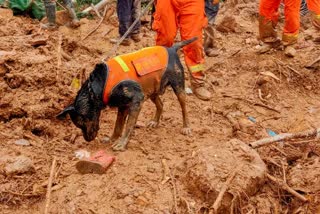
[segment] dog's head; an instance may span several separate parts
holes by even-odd
[[[82,86],[77,95],[73,103],[65,108],[61,113],[57,115],[57,119],[64,119],[68,113],[72,121],[75,125],[82,130],[83,136],[86,141],[90,141],[94,139],[97,135],[99,129],[99,125],[100,111],[104,108],[103,99],[103,94],[104,86],[107,76],[108,72],[108,68],[106,64],[102,63],[101,64],[97,64],[94,70],[89,77]]]

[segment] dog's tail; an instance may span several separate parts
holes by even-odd
[[[188,40],[186,40],[176,43],[172,46],[175,50],[176,51],[181,48],[193,42],[198,39],[198,37],[194,37]]]

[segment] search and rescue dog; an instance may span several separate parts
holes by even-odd
[[[134,128],[144,100],[150,98],[156,106],[156,112],[154,117],[147,126],[154,127],[158,125],[163,109],[163,105],[159,95],[164,94],[166,87],[171,86],[178,99],[182,109],[183,123],[182,133],[187,135],[191,133],[186,108],[186,102],[184,70],[178,55],[177,50],[197,40],[197,37],[174,44],[171,48],[161,46],[157,46],[145,48],[133,53],[121,55],[111,59],[104,63],[97,64],[92,72],[79,91],[73,103],[65,108],[57,117],[62,120],[68,113],[74,124],[82,130],[83,136],[86,141],[92,141],[97,135],[99,128],[99,120],[101,111],[107,106],[118,108],[117,118],[113,134],[110,139],[113,143],[113,150],[125,150],[131,134]],[[123,134],[123,130],[126,122],[126,128]]]

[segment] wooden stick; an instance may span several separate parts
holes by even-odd
[[[263,107],[272,111],[276,112],[280,114],[281,113],[280,111],[265,104],[261,103],[259,103],[252,101],[251,100],[239,97],[231,96],[232,95],[223,94],[223,97],[226,97],[239,100],[245,101],[252,105],[257,106]]]
[[[82,40],[82,41],[84,40],[97,30],[100,26],[104,20],[108,20],[112,15],[114,13],[114,9],[112,8],[107,9],[108,7],[108,5],[106,5],[104,11],[102,18],[101,17],[100,21],[96,27],[85,36]]]
[[[241,167],[237,167],[229,176],[228,178],[222,187],[220,192],[219,192],[218,196],[215,201],[212,207],[210,208],[212,208],[209,213],[209,214],[218,213],[218,210],[220,206],[222,200],[225,193],[228,189],[232,181],[236,175],[238,171],[238,169]],[[212,211],[213,208],[213,213]]]
[[[277,142],[285,140],[290,140],[288,139],[307,137],[315,136],[320,132],[320,128],[316,128],[318,129],[313,129],[300,132],[296,133],[285,133],[277,135],[273,137],[266,138],[253,142],[248,145],[252,147],[252,148],[256,148],[267,145]]]
[[[51,168],[50,175],[48,182],[46,198],[46,202],[45,207],[44,214],[48,214],[49,210],[51,194],[51,192],[53,180],[56,164],[56,157],[54,157]]]
[[[162,185],[165,184],[169,179],[170,181],[170,170],[165,159],[162,159],[161,162],[163,166],[163,178],[161,183]]]
[[[306,65],[304,66],[307,68],[313,68],[314,64],[315,64],[320,61],[320,56],[314,60],[310,62]]]
[[[103,0],[101,1],[94,6],[94,8],[92,8],[92,6],[89,7],[82,11],[81,13],[86,14],[91,11],[91,10],[95,8],[97,10],[101,10],[99,9],[103,8],[104,5],[107,4],[108,0]]]
[[[61,50],[62,38],[62,34],[59,34],[58,42],[57,51],[57,63],[58,69],[60,68],[61,64]]]
[[[99,18],[101,18],[101,14],[100,13],[92,3],[91,2],[91,6],[92,8],[95,12]]]
[[[295,69],[290,66],[289,65],[285,63],[280,60],[273,57],[272,58],[276,61],[282,66],[289,69],[300,76],[302,76],[302,74]]]
[[[302,195],[297,192],[290,187],[283,181],[276,178],[269,174],[267,174],[268,179],[269,179],[275,183],[284,190],[285,190],[290,193],[294,196],[298,198],[299,199],[304,202],[308,201],[309,200]]]
[[[68,61],[69,61],[73,58],[71,56],[66,53],[61,49],[61,53],[62,57]]]

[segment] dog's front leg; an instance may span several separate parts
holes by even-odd
[[[125,121],[128,115],[128,108],[126,107],[119,107],[118,110],[116,122],[113,133],[111,137],[112,138],[106,137],[105,137],[104,141],[107,143],[112,142],[118,139],[121,135],[123,131]]]
[[[124,151],[128,142],[129,138],[131,135],[137,121],[137,119],[141,109],[141,102],[140,102],[132,105],[129,109],[129,113],[127,122],[125,132],[120,139],[119,139],[112,145],[113,150],[118,151]]]

